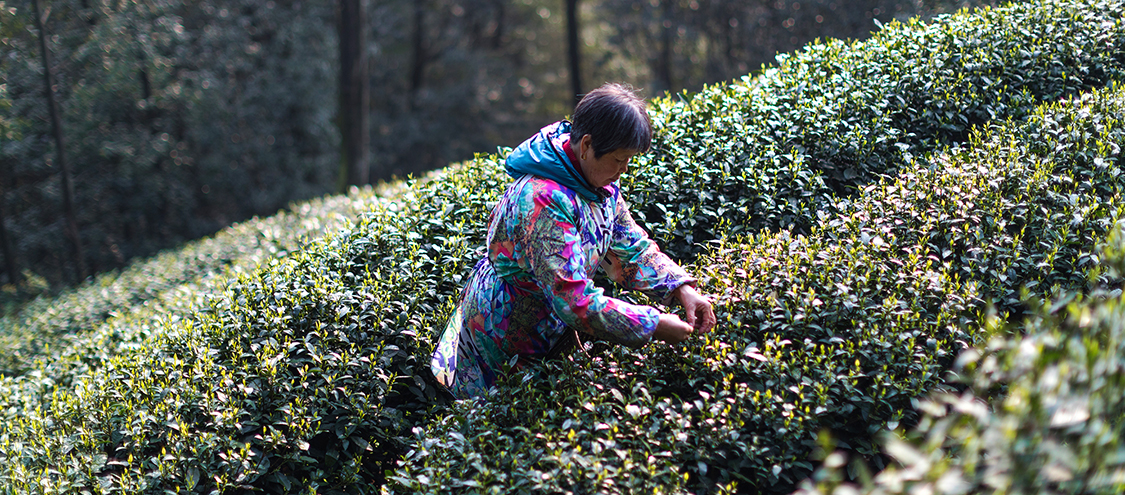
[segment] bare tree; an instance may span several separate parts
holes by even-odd
[[[44,90],[48,103],[49,113],[56,149],[56,159],[61,172],[63,203],[67,235],[71,242],[72,252],[77,268],[78,281],[85,279],[87,273],[84,252],[79,233],[73,201],[74,192],[69,165],[66,159],[64,134],[61,124],[59,107],[54,94],[54,78],[50,58],[50,53],[47,42],[48,37],[40,8],[39,0],[33,0],[33,11],[35,24],[39,35],[39,41],[44,72]]]
[[[341,133],[342,189],[355,185],[368,184],[370,175],[369,115],[370,99],[367,41],[366,0],[339,0],[337,12],[337,27],[340,58],[338,123]]]

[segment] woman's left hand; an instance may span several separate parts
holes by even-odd
[[[685,310],[685,321],[698,331],[703,332],[709,331],[716,325],[716,318],[710,300],[702,295],[691,285],[685,284],[677,288],[674,294],[678,297],[682,306]]]

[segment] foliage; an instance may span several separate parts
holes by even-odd
[[[696,256],[701,243],[727,233],[721,222],[734,233],[787,229],[803,234],[816,223],[818,213],[836,211],[836,197],[852,195],[867,183],[895,175],[938,147],[964,142],[970,128],[996,119],[1021,118],[1038,105],[1096,87],[1121,76],[1125,61],[1125,42],[1121,3],[1116,1],[1023,2],[1008,7],[939,18],[932,23],[891,23],[866,41],[850,43],[834,40],[810,45],[742,84],[713,86],[692,97],[657,100],[652,117],[658,136],[653,152],[636,160],[635,171],[628,179],[639,219],[670,253],[685,260]]]
[[[13,436],[58,394],[70,394],[82,387],[84,378],[117,359],[144,351],[172,327],[204,309],[209,295],[223,290],[237,274],[253,273],[260,263],[298,251],[313,237],[345,227],[377,200],[368,191],[303,203],[267,219],[250,221],[229,228],[218,235],[137,263],[125,270],[102,275],[51,300],[41,299],[27,306],[18,317],[4,318],[0,337],[5,376],[0,382],[0,425],[0,443],[4,443],[5,459],[14,450],[30,457],[32,448]],[[16,469],[2,475],[4,491],[38,479],[39,475]],[[41,430],[32,437],[48,437]],[[101,463],[117,461],[99,457]],[[391,194],[393,190],[383,189],[382,194]]]
[[[990,320],[988,331],[993,336],[987,346],[965,352],[958,360],[956,381],[968,388],[962,393],[940,392],[927,397],[918,407],[924,412],[919,424],[908,432],[885,435],[881,447],[897,462],[861,486],[842,483],[846,455],[831,453],[824,466],[798,493],[926,493],[943,494],[988,493],[1121,493],[1123,486],[1121,475],[1125,462],[1121,416],[1125,391],[1121,361],[1125,351],[1125,301],[1119,288],[1110,286],[1085,297],[1068,291],[1035,307],[1034,313],[1023,322]],[[1119,280],[1125,273],[1125,224],[1117,223],[1100,259]]]
[[[1122,213],[1122,147],[1125,143],[1125,97],[1118,88],[1073,103],[1047,106],[1026,122],[1000,124],[972,135],[967,146],[916,164],[912,172],[866,187],[845,209],[822,220],[806,237],[782,231],[717,243],[691,270],[706,275],[705,291],[720,295],[718,330],[685,347],[650,346],[638,353],[614,348],[585,359],[545,364],[541,371],[516,376],[473,410],[452,413],[418,432],[418,443],[395,478],[404,492],[440,493],[471,483],[489,492],[519,482],[534,490],[557,492],[712,492],[734,484],[743,492],[786,492],[814,469],[810,460],[819,431],[830,430],[843,446],[883,466],[871,439],[878,432],[914,421],[911,403],[935,387],[957,354],[981,342],[977,329],[988,307],[1013,308],[1023,287],[1045,294],[1060,290],[1086,290],[1095,244]]]
[[[877,57],[864,66],[849,57],[875,47],[828,42],[797,55],[804,68],[790,64],[738,85],[712,88],[683,102],[662,101],[651,112],[662,132],[633,182],[632,204],[668,212],[668,217],[645,216],[667,245],[679,224],[718,239],[700,247],[670,246],[699,254],[690,271],[701,275],[704,291],[718,295],[719,329],[682,346],[652,345],[637,351],[592,343],[572,357],[507,376],[485,401],[446,404],[425,377],[434,329],[440,328],[472,263],[480,258],[486,217],[508,180],[499,163],[506,150],[441,170],[385,195],[342,207],[370,209],[349,227],[305,243],[285,219],[271,226],[286,255],[264,258],[258,268],[234,271],[148,299],[153,312],[107,314],[134,301],[94,295],[96,284],[54,307],[63,321],[105,321],[79,339],[54,341],[48,326],[31,329],[11,367],[23,373],[5,380],[0,411],[0,487],[18,493],[79,492],[242,491],[340,493],[405,492],[780,492],[790,490],[816,468],[810,459],[819,430],[830,429],[843,447],[880,465],[874,434],[916,421],[910,404],[936,387],[957,353],[983,341],[980,325],[990,305],[1018,317],[1021,287],[1043,296],[1061,290],[1083,290],[1106,274],[1085,271],[1096,264],[1094,245],[1121,215],[1125,101],[1118,86],[1071,101],[1032,106],[1107,83],[1120,63],[1119,3],[1068,6],[1070,13],[1040,22],[1069,34],[1041,47],[1038,38],[1021,40],[1046,52],[1026,73],[1052,80],[994,92],[996,118],[957,138],[932,122],[952,123],[969,96],[950,97],[950,115],[917,120],[908,158],[898,146],[872,145],[880,136],[906,132],[882,123],[832,135],[840,149],[866,150],[875,166],[838,191],[802,158],[785,161],[740,184],[775,184],[762,198],[789,201],[781,192],[805,172],[809,194],[786,210],[808,216],[802,229],[792,221],[765,226],[756,210],[741,210],[722,187],[692,181],[684,165],[697,159],[739,181],[758,173],[756,161],[730,162],[712,147],[669,160],[669,150],[690,138],[749,154],[784,130],[773,149],[787,153],[810,106],[776,106],[773,119],[749,119],[759,104],[746,96],[769,86],[799,88],[794,76],[817,73],[811,54],[834,50],[823,66],[880,69]],[[1021,17],[1056,12],[1050,4],[1035,4],[895,28],[895,36],[971,41],[1025,28]],[[205,254],[186,253],[150,276],[193,281],[194,265]],[[955,50],[946,63],[953,75],[973,59]],[[963,87],[935,78],[952,91],[981,92],[983,78]],[[124,294],[148,277],[143,271],[120,282]],[[32,346],[37,331],[65,350]],[[230,238],[231,250],[256,250],[251,240]],[[1108,56],[1076,50],[1093,38]],[[840,93],[840,102],[871,102],[851,93]],[[1063,21],[1101,19],[1093,29]],[[1101,75],[1079,78],[1082,67],[1098,67]],[[860,125],[843,117],[831,126]],[[710,101],[737,102],[709,109]]]
[[[882,23],[919,16],[926,17],[962,2],[940,0],[922,8],[915,0],[853,0],[846,3],[832,0],[811,0],[775,2],[734,2],[714,0],[662,0],[646,2],[600,2],[587,9],[595,12],[592,20],[613,19],[613,23],[595,22],[593,29],[606,30],[605,43],[609,49],[601,53],[587,47],[589,63],[586,73],[598,74],[600,80],[642,81],[654,96],[683,90],[698,91],[704,83],[735,79],[775,61],[775,55],[794,51],[817,38],[864,39]],[[999,3],[990,0],[966,2],[966,7]]]
[[[385,467],[401,449],[401,437],[411,417],[435,396],[432,387],[414,392],[417,356],[428,352],[416,332],[434,325],[457,289],[457,276],[475,256],[483,217],[499,189],[499,170],[490,165],[454,174],[440,181],[418,182],[383,199],[347,206],[369,210],[357,226],[309,243],[281,258],[265,258],[261,268],[230,274],[217,289],[183,287],[185,293],[204,300],[157,310],[157,322],[129,316],[116,317],[60,355],[47,368],[28,372],[6,384],[4,429],[0,433],[0,456],[9,462],[0,471],[0,481],[18,491],[98,489],[151,490],[181,486],[198,492],[252,485],[275,493],[319,486],[323,490],[359,490],[378,485]],[[106,339],[125,341],[109,352],[99,351]],[[57,424],[61,435],[45,435],[45,423]],[[283,221],[273,231],[288,240]],[[425,239],[444,239],[450,244],[429,245]]]
[[[231,223],[274,212],[288,203],[335,190],[338,134],[334,120],[337,55],[333,2],[130,0],[122,1],[42,0],[58,82],[56,88],[76,190],[77,220],[88,266],[97,273],[120,267],[131,259],[210,234]],[[553,0],[421,0],[414,2],[375,0],[368,3],[371,22],[371,109],[372,177],[383,179],[433,169],[501,144],[514,145],[539,126],[571,110],[573,101],[565,65],[561,5]],[[819,35],[865,38],[878,20],[926,14],[915,0],[872,0],[856,10],[828,0],[741,5],[732,2],[665,0],[630,5],[582,3],[584,73],[587,81],[626,80],[654,95],[735,77]],[[47,281],[54,291],[78,283],[60,220],[61,202],[43,91],[37,41],[27,2],[0,2],[0,89],[11,103],[0,123],[0,208],[14,248],[4,256],[0,281]],[[665,71],[676,75],[668,85],[652,74],[657,37],[670,49]],[[20,301],[39,291],[31,285],[5,288],[5,299]],[[926,3],[928,10],[963,1],[940,0]],[[661,5],[683,14],[664,18]],[[666,25],[660,33],[649,33],[647,27]]]
[[[126,260],[211,233],[235,221],[276,211],[292,201],[322,194],[332,177],[334,130],[326,124],[332,96],[321,93],[322,80],[329,79],[327,57],[330,47],[301,41],[309,24],[280,22],[290,17],[311,20],[325,16],[325,11],[256,2],[219,8],[212,2],[53,2],[43,2],[53,59],[68,156],[73,171],[78,217],[89,266],[99,272],[123,265]],[[58,182],[46,114],[36,32],[25,26],[2,39],[4,82],[12,102],[11,114],[24,123],[20,136],[4,136],[0,152],[6,221],[19,264],[57,285],[71,281],[72,259],[64,250]],[[21,4],[10,11],[15,25],[29,24],[30,9]],[[288,53],[287,57],[266,57],[267,53]]]
[[[369,208],[373,191],[369,188],[344,195],[305,202],[265,219],[256,219],[232,226],[218,234],[138,262],[123,270],[101,274],[87,283],[50,298],[42,297],[24,306],[21,311],[0,319],[0,350],[0,376],[15,377],[57,361],[68,362],[59,358],[60,353],[81,356],[82,369],[110,358],[120,346],[138,344],[165,321],[186,316],[200,308],[202,297],[221,288],[233,274],[253,271],[263,261],[297,251],[310,239],[344,227]],[[52,365],[51,374],[56,382],[67,381],[81,373]],[[384,186],[380,194],[389,194],[393,189]]]

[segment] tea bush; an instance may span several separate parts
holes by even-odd
[[[436,394],[416,374],[419,357],[428,353],[428,335],[417,335],[444,315],[481,238],[484,218],[502,187],[503,172],[491,161],[450,168],[425,181],[408,183],[395,195],[366,203],[367,212],[350,228],[311,242],[285,257],[271,258],[256,269],[235,274],[195,312],[160,322],[163,328],[134,346],[124,346],[102,366],[87,368],[87,376],[77,376],[71,390],[53,387],[53,380],[38,371],[19,378],[23,387],[7,399],[8,413],[0,437],[0,478],[13,491],[159,491],[179,488],[198,493],[252,487],[269,492],[316,490],[368,491],[379,485],[384,471],[401,452],[403,433]]]
[[[375,189],[354,190],[352,194],[319,199],[292,206],[290,210],[265,219],[254,219],[231,227],[211,237],[136,263],[118,272],[102,274],[81,286],[67,291],[52,299],[42,297],[0,321],[0,361],[4,375],[0,380],[0,438],[11,440],[20,420],[47,403],[55,393],[69,393],[81,378],[109,362],[122,350],[138,352],[153,335],[164,333],[166,327],[199,311],[208,295],[222,290],[234,274],[253,272],[260,262],[298,250],[312,238],[348,225],[375,200],[371,194],[392,195],[401,185],[388,185]]]
[[[353,225],[247,270],[216,276],[214,285],[161,297],[197,301],[171,311],[112,317],[77,339],[17,357],[0,412],[0,484],[19,493],[80,492],[242,491],[339,493],[472,491],[633,492],[788,491],[815,469],[809,458],[818,430],[831,429],[844,447],[879,462],[872,434],[913,421],[911,401],[937,386],[956,353],[980,342],[973,328],[989,304],[1018,315],[1021,286],[1038,293],[1086,287],[1092,245],[1120,214],[1121,104],[1115,91],[1035,111],[1035,104],[1105,84],[1118,75],[1122,54],[1120,2],[1036,4],[887,28],[880,44],[901,35],[903,51],[918,37],[970,45],[981,54],[1009,29],[1032,53],[1009,63],[1026,81],[993,88],[957,68],[973,57],[935,42],[933,58],[952,75],[931,80],[934,88],[992,91],[997,118],[973,135],[903,119],[897,126],[860,126],[885,117],[882,100],[862,100],[859,88],[838,94],[848,102],[817,154],[833,146],[879,162],[855,174],[853,184],[833,183],[824,162],[801,158],[800,136],[820,136],[798,76],[867,65],[890,80],[901,74],[878,67],[880,58],[918,63],[920,56],[864,58],[852,52],[878,48],[829,42],[806,50],[760,78],[706,92],[685,102],[658,101],[651,112],[660,133],[632,183],[632,202],[672,252],[703,253],[691,269],[718,299],[719,330],[681,347],[650,346],[637,352],[594,343],[574,357],[506,378],[487,401],[444,405],[422,376],[434,338],[481,247],[488,213],[508,181],[499,163],[505,151],[451,167],[375,200]],[[921,92],[920,120],[952,123],[970,96],[942,99]],[[763,107],[772,93],[802,96]],[[823,90],[863,83],[857,78],[818,86]],[[723,173],[684,167],[696,160]]]
[[[0,319],[0,376],[19,376],[44,357],[46,348],[53,346],[60,350],[73,346],[69,339],[77,338],[111,318],[124,316],[137,308],[153,304],[183,304],[182,296],[207,292],[193,286],[227,275],[227,270],[237,272],[250,271],[265,259],[281,256],[299,249],[306,240],[346,226],[367,208],[372,196],[372,189],[354,191],[351,195],[334,196],[305,202],[265,219],[255,219],[232,226],[213,236],[135,263],[128,268],[99,275],[83,285],[53,297],[41,297],[18,312]],[[169,307],[148,313],[166,316],[174,310]],[[392,186],[382,186],[381,194],[391,194]],[[192,309],[185,308],[174,311],[184,315]]]
[[[456,411],[416,430],[416,444],[393,479],[403,493],[441,493],[465,487],[495,493],[516,485],[532,491],[579,493],[711,492],[732,489],[749,492],[786,492],[814,470],[810,458],[821,430],[831,431],[843,447],[882,467],[872,436],[915,420],[911,404],[938,385],[956,355],[980,342],[979,323],[990,306],[1018,315],[1021,289],[1044,295],[1063,290],[1086,290],[1091,279],[1086,270],[1096,263],[1095,245],[1124,211],[1121,146],[1125,145],[1125,91],[1116,88],[1038,110],[1025,122],[999,123],[970,136],[964,147],[937,155],[895,178],[870,185],[801,237],[784,231],[716,242],[691,270],[702,275],[706,292],[720,295],[718,329],[683,347],[654,345],[637,352],[613,348],[513,377],[481,404]]]
[[[1125,355],[1125,301],[1118,283],[1088,297],[1068,292],[1037,306],[1033,315],[1024,321],[990,320],[988,331],[993,337],[985,348],[965,352],[959,359],[957,381],[969,387],[962,393],[941,392],[928,397],[919,405],[924,414],[918,426],[902,437],[888,434],[881,446],[896,462],[862,486],[842,483],[847,457],[839,453],[830,454],[815,478],[802,486],[801,494],[834,493],[931,493],[935,494],[1002,493],[1121,493],[1125,486],[1125,433],[1121,419],[1125,406],[1125,379],[1122,360]],[[1118,278],[1125,274],[1125,224],[1119,224],[1110,237],[1103,260]]]
[[[678,259],[691,259],[700,252],[698,244],[723,234],[785,229],[804,234],[817,221],[816,212],[831,210],[837,195],[851,196],[864,185],[896,173],[941,146],[964,142],[970,128],[995,119],[1022,118],[1040,104],[1082,92],[1121,77],[1125,66],[1124,5],[1118,0],[1069,0],[1057,2],[1034,1],[940,18],[929,24],[916,21],[888,24],[866,41],[850,43],[834,39],[812,44],[795,54],[779,57],[778,65],[738,84],[713,86],[696,95],[658,100],[652,113],[657,136],[653,152],[638,158],[627,186],[631,188],[638,220]]]

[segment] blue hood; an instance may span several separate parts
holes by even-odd
[[[589,201],[603,201],[611,193],[605,188],[594,188],[588,183],[568,157],[563,148],[563,143],[568,141],[571,127],[568,121],[563,120],[544,127],[536,134],[519,145],[510,153],[505,162],[505,171],[514,178],[519,178],[527,174],[552,180],[577,192]]]

